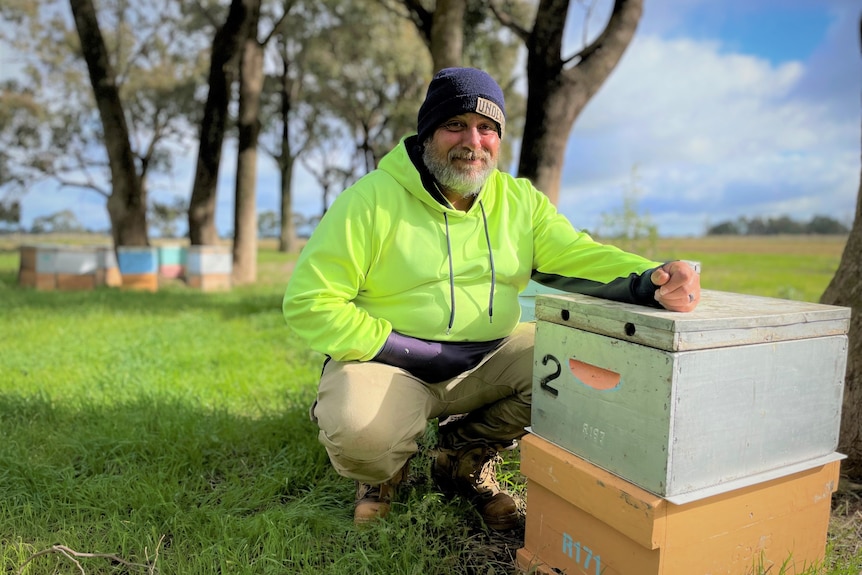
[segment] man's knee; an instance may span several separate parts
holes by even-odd
[[[403,438],[401,433],[393,433],[395,427],[388,421],[355,429],[342,428],[330,436],[322,426],[318,437],[321,444],[325,447],[333,466],[339,474],[366,483],[376,484],[386,481],[395,475],[417,448],[415,441]]]
[[[318,424],[321,430],[320,439],[329,452],[340,455],[345,454],[357,461],[373,461],[383,456],[391,450],[394,444],[398,443],[401,434],[396,434],[393,426],[390,421],[384,421],[382,417],[362,422],[355,417],[348,417],[336,422],[319,420]]]

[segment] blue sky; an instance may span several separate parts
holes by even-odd
[[[577,227],[600,231],[601,216],[620,210],[626,190],[637,189],[639,207],[666,236],[702,235],[706,227],[729,219],[788,215],[806,221],[814,215],[827,215],[851,224],[860,176],[860,82],[862,71],[857,26],[861,9],[856,0],[647,0],[635,39],[606,83],[590,102],[574,125],[567,148],[559,208]],[[36,217],[70,207],[84,224],[97,230],[109,227],[103,198],[90,191],[53,191],[44,187],[30,193],[21,203],[25,227]],[[217,210],[218,228],[223,234],[232,228],[234,153],[224,151]],[[258,196],[259,211],[278,210],[278,178],[271,160],[260,160]],[[308,214],[320,211],[318,188],[305,176],[295,185],[295,210]],[[189,165],[162,182],[187,198],[193,176],[194,149]],[[575,39],[581,36],[575,1],[567,32]],[[588,30],[599,31],[604,16],[597,10]],[[157,191],[159,199],[170,200],[171,194]]]

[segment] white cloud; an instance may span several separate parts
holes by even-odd
[[[755,215],[784,215],[804,219],[816,214],[826,214],[843,219],[854,209],[859,173],[859,115],[847,119],[824,100],[796,95],[808,71],[804,62],[787,62],[777,66],[751,55],[726,53],[720,43],[682,39],[667,40],[656,36],[639,36],[635,40],[610,78],[582,113],[571,135],[559,207],[577,225],[594,229],[603,214],[620,205],[624,187],[631,185],[633,166],[638,168],[642,207],[650,212],[663,234],[698,234],[704,230],[704,223]]]

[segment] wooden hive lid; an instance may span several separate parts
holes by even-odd
[[[844,307],[702,289],[700,302],[694,312],[681,313],[576,294],[552,295],[537,295],[536,300],[536,319],[669,351],[682,351],[794,340],[848,334],[851,309]]]

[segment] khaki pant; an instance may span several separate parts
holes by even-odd
[[[523,323],[493,352],[475,368],[455,378],[435,384],[426,384],[402,369],[375,362],[328,362],[321,377],[316,404],[311,411],[320,428],[319,439],[326,449],[332,464],[339,474],[366,483],[377,484],[392,478],[418,449],[417,439],[423,436],[429,419],[467,413],[458,423],[458,435],[464,439],[506,444],[523,435],[530,422],[533,358],[534,323]]]

